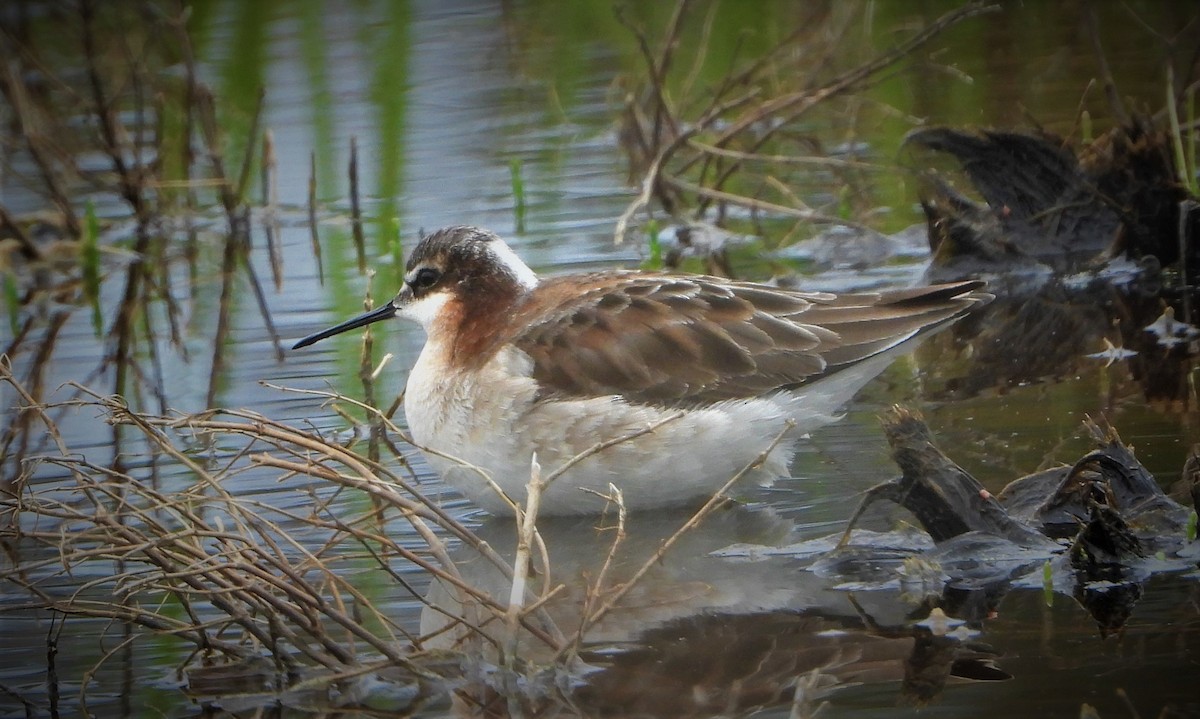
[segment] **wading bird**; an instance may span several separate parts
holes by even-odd
[[[785,474],[797,437],[833,419],[835,411],[892,359],[892,350],[920,333],[944,325],[989,298],[978,281],[855,294],[798,291],[713,277],[615,270],[539,278],[497,235],[477,227],[457,226],[437,231],[421,239],[408,261],[404,285],[393,300],[372,311],[298,341],[295,348],[396,315],[422,324],[428,338],[407,380],[405,412],[414,442],[435,452],[428,459],[444,480],[489,513],[510,514],[513,507],[464,462],[485,471],[512,501],[524,501],[534,454],[546,474],[582,454],[587,454],[554,481],[542,495],[541,512],[549,514],[601,513],[612,485],[620,489],[630,511],[702,502],[768,449],[773,439],[788,427],[786,435],[751,472],[760,483]]]

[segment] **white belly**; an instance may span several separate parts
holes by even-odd
[[[520,351],[507,350],[478,372],[446,373],[437,348],[427,344],[410,375],[405,400],[406,415],[414,440],[423,447],[462,461],[425,453],[443,479],[477,505],[493,514],[512,514],[508,503],[463,461],[485,471],[510,499],[523,504],[535,451],[545,477],[573,457],[609,439],[628,436],[676,412],[672,410],[629,404],[616,397],[535,401],[537,386],[529,376],[530,362]],[[649,433],[607,448],[585,459],[557,479],[543,494],[541,511],[546,514],[594,514],[602,512],[612,484],[622,490],[625,506],[632,511],[701,502],[765,451],[790,417],[799,423],[791,438],[776,447],[762,468],[753,473],[755,481],[768,481],[784,473],[793,451],[794,435],[829,421],[836,404],[806,402],[803,411],[796,395],[782,393],[770,398],[728,401],[707,408],[688,410]]]

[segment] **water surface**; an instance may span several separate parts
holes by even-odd
[[[270,314],[284,344],[360,311],[367,291],[379,302],[399,287],[393,240],[410,249],[420,230],[468,222],[498,231],[539,273],[639,265],[651,256],[646,234],[639,225],[624,244],[613,244],[613,223],[633,197],[617,123],[622,97],[643,70],[635,39],[604,3],[413,3],[196,4],[192,25],[200,74],[214,89],[231,143],[242,142],[260,86],[266,89],[261,124],[273,134],[278,162],[278,208],[253,211],[251,261],[259,277],[269,278],[263,221],[277,219],[284,257],[283,289],[266,288]],[[734,543],[782,544],[839,532],[864,489],[896,474],[876,417],[897,401],[922,411],[949,454],[993,489],[1052,462],[1073,462],[1091,446],[1079,428],[1085,416],[1106,416],[1164,484],[1174,480],[1197,433],[1189,363],[1180,400],[1149,403],[1129,364],[1087,361],[1101,346],[1079,347],[1070,371],[966,393],[942,389],[964,363],[950,331],[915,354],[899,359],[848,405],[844,419],[813,434],[800,450],[789,479],[744,493],[746,504],[706,526],[674,551],[625,613],[595,632],[593,651],[642,644],[665,655],[673,632],[697,642],[676,668],[720,696],[737,675],[722,668],[723,650],[748,663],[756,635],[739,617],[772,616],[765,639],[779,643],[820,621],[817,632],[848,631],[873,644],[885,631],[867,631],[846,590],[815,585],[797,562],[738,563],[708,553]],[[1086,702],[1106,717],[1128,715],[1126,700],[1143,716],[1200,714],[1192,680],[1200,649],[1195,570],[1151,579],[1122,635],[1101,638],[1093,619],[1063,594],[1048,606],[1040,590],[1014,590],[973,624],[1012,680],[951,685],[928,708],[898,707],[904,653],[887,654],[893,674],[845,676],[848,686],[829,696],[828,716],[975,715],[1075,716]],[[919,123],[1008,127],[1033,121],[1050,131],[1079,136],[1079,108],[1087,108],[1098,133],[1112,123],[1100,90],[1087,84],[1099,74],[1081,5],[1010,4],[948,31],[913,63],[838,112],[810,118],[802,129],[828,147],[861,143],[872,162],[897,161],[903,134]],[[244,282],[238,288],[215,405],[249,408],[276,420],[338,433],[348,424],[317,397],[282,392],[264,383],[360,395],[357,334],[277,357],[260,313]],[[1104,47],[1116,82],[1132,108],[1162,107],[1167,35],[1195,20],[1194,12],[1171,3],[1096,3]],[[108,657],[88,688],[88,707],[99,715],[141,715],[155,707],[173,717],[197,712],[177,690],[176,667],[189,660],[187,649],[167,638],[146,637]],[[206,409],[224,217],[216,207],[198,213],[204,280],[186,302],[185,356],[162,344],[165,411],[194,412]],[[17,611],[0,615],[6,658],[0,666],[0,715],[22,715],[21,698],[42,710],[49,706],[45,637],[58,630],[48,614]],[[780,38],[795,8],[791,3],[722,4],[712,14],[711,58],[696,71],[699,84],[718,80],[735,48],[750,55]],[[869,268],[820,268],[800,254],[733,255],[739,273],[762,280],[777,271],[810,273],[812,286],[844,289],[919,282],[925,262],[919,249],[909,257]],[[46,366],[45,387],[85,380],[104,393],[112,387],[112,370],[93,374],[108,345],[95,334],[88,310],[68,315]],[[860,61],[915,24],[929,22],[954,3],[871,3],[859,8],[840,65]],[[98,620],[72,620],[58,638],[57,671],[62,706],[73,706],[79,681],[120,640],[121,630]],[[922,221],[911,175],[881,173],[853,203],[870,208],[873,225],[890,234]],[[593,576],[606,545],[590,521],[546,523],[544,530],[560,578]],[[375,357],[394,355],[374,387],[381,407],[398,395],[423,340],[418,328],[390,322],[375,332]],[[272,475],[247,471],[224,489],[298,514],[330,489],[311,479],[278,484]],[[112,461],[112,431],[86,406],[58,416],[64,443],[100,466]],[[358,274],[351,239],[347,166],[352,138],[357,145],[371,278]],[[414,631],[423,621],[420,602],[401,587],[364,572],[359,578],[374,603]],[[630,518],[629,569],[687,517]],[[512,530],[445,491],[444,506],[502,547]],[[610,712],[718,713],[711,705],[619,704],[616,693],[594,705]],[[123,204],[98,195],[97,214],[116,221],[105,240],[127,248],[133,241]],[[880,627],[905,626],[910,608],[891,595],[864,599]],[[315,158],[324,283],[312,252],[307,209],[311,163]],[[840,179],[814,171],[812,185],[796,189],[815,206],[837,207]],[[7,173],[0,198],[13,213],[43,209],[43,202]],[[65,595],[102,570],[93,567],[54,577],[49,589]],[[626,8],[636,25],[662,27],[668,7]],[[155,466],[164,487],[185,487],[191,475],[166,461]],[[707,4],[687,19],[681,42],[702,43]],[[428,492],[442,492],[418,451],[405,455]],[[521,232],[514,212],[513,167],[519,167],[527,205]],[[66,480],[65,470],[46,464],[33,477],[41,487]],[[120,282],[106,281],[99,304],[110,309],[119,302]],[[429,577],[409,564],[402,576],[422,593]],[[29,563],[51,554],[21,545],[12,556]],[[18,609],[26,598],[6,587],[0,603]],[[788,714],[791,695],[765,702],[779,716]],[[393,522],[400,543],[420,543],[401,522]],[[130,471],[149,471],[146,455],[128,456]],[[13,358],[19,375],[35,360],[25,352]],[[6,385],[0,396],[7,413],[16,400]],[[362,505],[362,498],[338,497],[348,511]],[[170,275],[184,286],[187,272],[175,264]],[[1195,47],[1193,31],[1180,37],[1180,47]],[[449,711],[445,702],[432,705],[430,716]]]

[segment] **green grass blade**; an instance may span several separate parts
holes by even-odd
[[[1189,169],[1190,165],[1185,154],[1179,117],[1175,99],[1174,84],[1174,71],[1168,62],[1167,69],[1166,96],[1170,132],[1178,176],[1182,185],[1192,191],[1195,181],[1195,177],[1189,177]]]
[[[525,217],[526,211],[525,190],[522,175],[522,167],[520,161],[514,158],[510,162],[510,171],[512,190],[514,201],[514,209],[516,232],[521,233],[525,232]]]

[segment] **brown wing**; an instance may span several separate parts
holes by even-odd
[[[794,387],[838,367],[881,352],[922,329],[956,316],[980,300],[969,293],[983,283],[969,282],[890,292],[834,296],[826,293],[806,293],[708,277],[609,272],[544,281],[512,319],[511,327],[524,328],[511,340],[533,359],[533,375],[551,396],[619,395],[636,402],[682,404],[753,396],[776,389]]]

